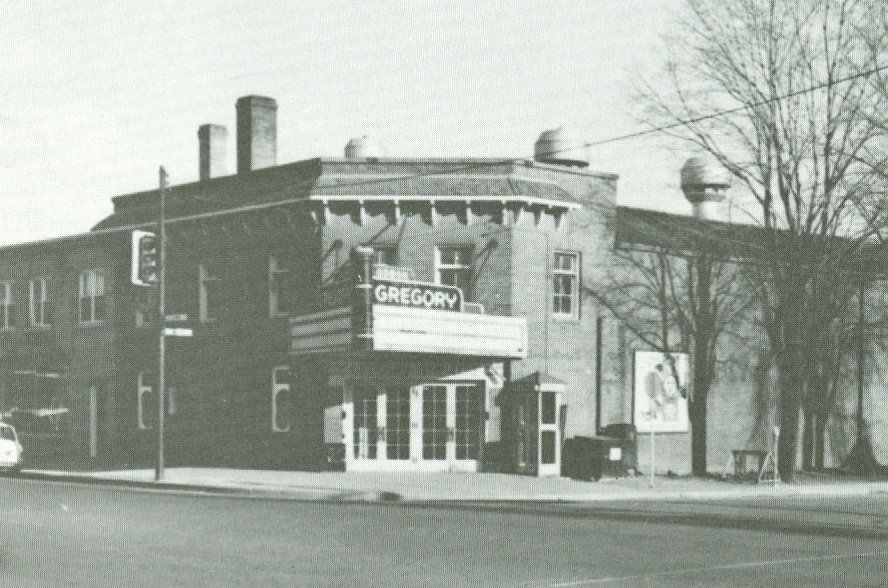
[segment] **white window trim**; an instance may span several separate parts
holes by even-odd
[[[39,278],[32,278],[29,282],[29,326],[39,328],[48,328],[51,324],[47,319],[47,307],[48,299],[49,279],[41,277]],[[35,284],[41,283],[40,317],[38,316],[35,295]]]
[[[143,398],[146,393],[149,394],[153,392],[153,387],[145,383],[145,378],[146,372],[139,372],[137,376],[137,416],[138,428],[141,430],[149,430],[154,427],[145,423],[145,414],[151,410],[151,407],[145,408]]]
[[[462,270],[466,271],[469,277],[469,282],[472,282],[472,273],[473,267],[472,260],[474,253],[473,247],[469,245],[441,245],[434,248],[434,284],[443,285],[441,278],[441,270]],[[470,258],[468,264],[442,264],[441,257],[442,250],[460,250],[466,252]],[[470,292],[462,291],[466,301],[470,298]]]
[[[0,325],[0,329],[5,330],[11,330],[15,328],[14,319],[15,319],[14,290],[14,285],[12,281],[1,282],[3,291],[1,303],[2,301],[2,325]],[[13,320],[13,324],[10,324],[10,315]]]
[[[280,311],[280,289],[285,286],[281,282],[280,278],[289,274],[290,270],[279,265],[279,255],[269,255],[268,276],[268,299],[269,317],[276,317],[285,316],[290,313]]]
[[[580,305],[581,257],[580,252],[563,250],[554,250],[551,261],[552,265],[552,278],[550,288],[550,302],[552,305],[552,314],[553,318],[565,320],[578,320],[580,317]],[[571,313],[557,312],[554,307],[555,289],[555,278],[558,276],[570,276],[574,278],[572,290],[570,294],[571,304]],[[574,261],[574,268],[571,272],[555,268],[555,260],[557,255],[563,255],[572,257]]]
[[[80,271],[78,283],[79,292],[78,301],[78,316],[80,324],[98,324],[103,323],[106,317],[100,319],[96,319],[96,310],[95,301],[98,296],[103,296],[106,300],[105,312],[107,317],[107,293],[104,273],[100,270],[96,269]],[[81,301],[85,298],[89,298],[90,302],[90,316],[87,321],[82,314],[83,306]],[[90,276],[93,276],[94,291],[89,292]],[[98,286],[101,282],[101,292],[100,294]]]
[[[198,265],[199,281],[199,318],[200,322],[214,322],[216,318],[210,316],[207,284],[211,282],[219,282],[220,278],[210,273],[207,263],[202,263]]]
[[[277,398],[279,394],[283,392],[290,393],[292,390],[289,382],[283,381],[279,381],[278,374],[282,373],[289,375],[290,367],[285,365],[277,365],[272,368],[272,382],[271,405],[271,419],[272,431],[278,433],[289,432],[292,426],[291,421],[286,428],[279,427],[277,423],[278,409],[278,403]]]

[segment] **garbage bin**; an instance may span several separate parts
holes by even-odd
[[[593,437],[575,437],[565,441],[562,454],[562,474],[575,479],[586,480],[593,479],[598,481],[605,472],[609,475],[618,475],[623,471],[622,462],[622,448],[623,440],[609,437],[597,436]]]
[[[630,472],[634,472],[637,467],[637,433],[634,425],[625,423],[610,424],[599,431],[600,436],[613,438],[621,440],[622,458],[622,471],[620,475],[624,475]]]

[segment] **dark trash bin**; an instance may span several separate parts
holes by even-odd
[[[619,423],[608,425],[599,431],[600,436],[621,439],[622,459],[622,471],[620,475],[625,475],[636,470],[637,466],[637,433],[634,424]]]
[[[581,480],[599,480],[605,472],[611,475],[618,475],[623,471],[622,462],[622,448],[623,440],[609,437],[597,436],[593,437],[575,437],[565,441],[562,454],[562,474],[568,477]]]

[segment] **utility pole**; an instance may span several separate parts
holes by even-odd
[[[158,282],[158,347],[158,395],[157,448],[156,481],[162,481],[164,477],[164,426],[165,404],[165,290],[166,256],[165,212],[167,185],[167,174],[162,165],[159,170],[159,258],[160,264]]]

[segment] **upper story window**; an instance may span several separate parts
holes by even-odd
[[[51,311],[49,303],[48,280],[44,278],[36,278],[29,281],[29,316],[30,326],[39,327],[45,327],[50,325],[51,321]]]
[[[221,281],[216,272],[207,264],[199,264],[198,268],[199,274],[199,321],[206,322],[216,320],[219,316],[221,305],[220,294],[221,296]]]
[[[105,282],[104,276],[99,270],[89,270],[81,273],[79,277],[79,319],[81,323],[86,323],[103,321],[106,317],[106,305]]]
[[[460,288],[467,300],[471,298],[472,247],[436,247],[435,252],[435,280],[438,284],[455,286]]]
[[[568,318],[579,318],[579,254],[570,252],[555,252],[553,262],[553,315]]]
[[[273,317],[294,312],[295,308],[295,298],[293,288],[293,284],[290,278],[290,269],[282,263],[281,257],[276,255],[270,255],[268,269],[268,294],[269,316]]]
[[[13,282],[2,282],[0,285],[0,296],[2,296],[2,302],[3,306],[2,313],[0,317],[0,328],[5,329],[10,329],[15,327],[15,319],[16,315],[13,294]]]
[[[373,250],[372,263],[393,266],[397,264],[397,249],[393,246],[372,246]]]

